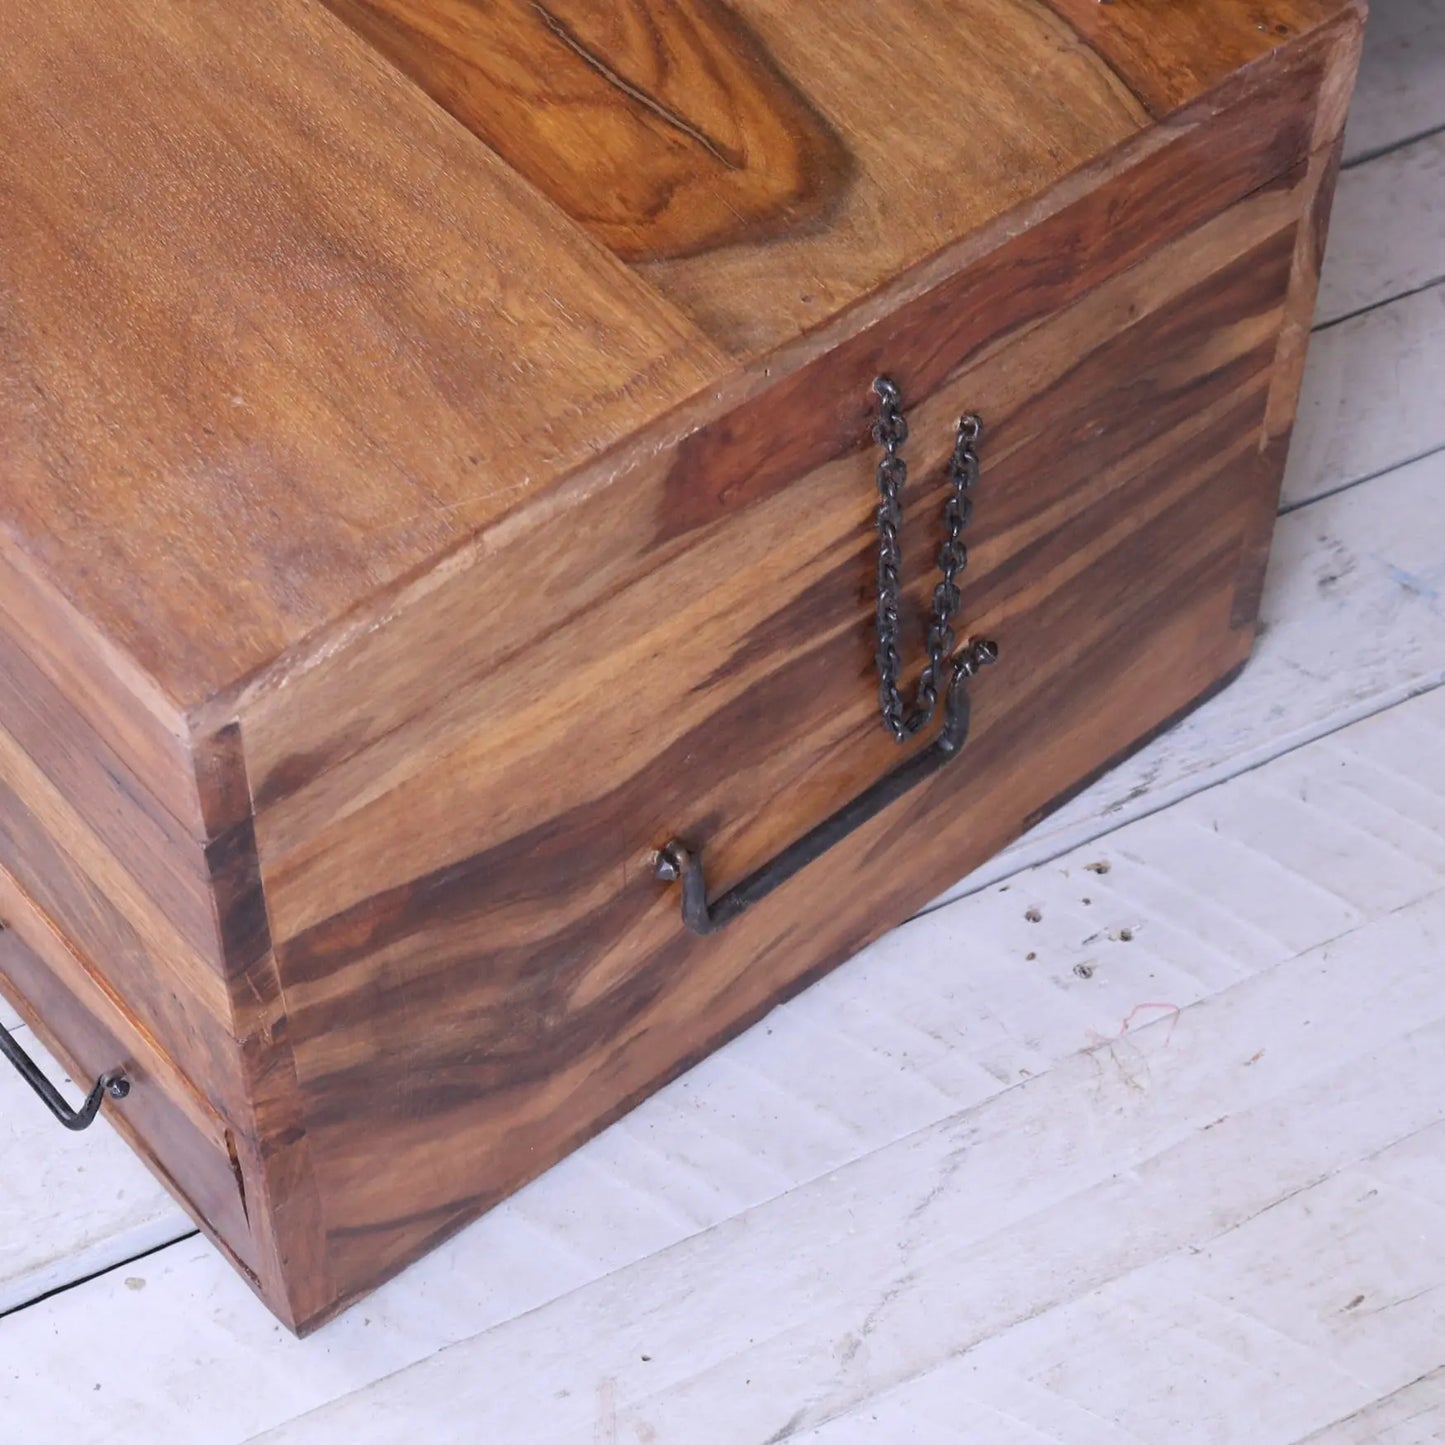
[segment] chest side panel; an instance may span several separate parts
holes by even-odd
[[[922,296],[619,483],[613,507],[561,512],[532,534],[519,527],[416,596],[418,613],[254,702],[243,723],[279,981],[332,1279],[344,1298],[526,1180],[759,1012],[890,925],[1011,838],[1095,770],[1210,688],[1247,656],[1260,533],[1272,511],[1280,458],[1266,426],[1279,346],[1317,183],[1315,109],[1322,55],[1238,96],[963,274]],[[907,514],[905,637],[919,638],[954,418],[975,409],[988,425],[959,630],[998,637],[1006,659],[975,687],[974,734],[957,768],[858,831],[720,936],[699,939],[681,928],[677,896],[652,877],[654,850],[677,835],[702,848],[715,892],[727,887],[897,764],[899,752],[877,724],[871,618],[873,465],[868,384],[883,369],[897,376],[909,405],[915,485]],[[543,603],[532,631],[523,596]]]

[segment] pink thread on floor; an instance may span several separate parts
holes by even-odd
[[[1167,1012],[1177,1017],[1181,1012],[1180,1006],[1165,1002],[1144,1002],[1138,1004],[1122,1019],[1118,1037],[1123,1037],[1129,1030],[1132,1022],[1141,1011],[1151,1010]]]

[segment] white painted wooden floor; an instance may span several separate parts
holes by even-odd
[[[46,1125],[18,1084],[0,1079],[0,1445],[56,1440],[71,1445],[653,1445],[932,1445],[1194,1445],[1422,1445],[1445,1432],[1445,0],[1376,0],[1256,659],[1234,687],[908,924],[681,1080],[529,1189],[311,1341],[287,1337],[105,1129],[77,1139]]]

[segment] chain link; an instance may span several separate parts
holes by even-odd
[[[881,498],[874,517],[878,538],[877,589],[877,663],[880,705],[884,726],[900,744],[917,734],[933,717],[956,640],[952,625],[961,601],[957,578],[967,565],[968,553],[961,536],[970,519],[973,504],[968,494],[978,479],[979,461],[976,449],[982,430],[978,416],[960,418],[948,470],[950,489],[943,511],[944,540],[937,555],[941,581],[935,586],[927,642],[928,660],[919,678],[912,710],[907,712],[899,686],[900,644],[902,492],[908,476],[902,448],[908,437],[908,423],[901,410],[901,393],[895,382],[881,375],[872,385],[879,400],[879,417],[872,430],[873,440],[884,450],[877,467],[877,486]],[[997,649],[984,643],[952,664],[971,673],[979,663],[991,661]]]

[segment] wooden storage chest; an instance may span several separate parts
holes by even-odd
[[[287,1324],[310,1329],[562,1156],[723,1039],[899,921],[1236,672],[1251,644],[1363,16],[1354,0],[618,0],[149,0],[10,0],[0,28],[0,986],[78,1079],[114,1081],[102,1108]],[[949,525],[957,616],[935,623],[935,715],[900,744],[882,721],[912,704]]]

